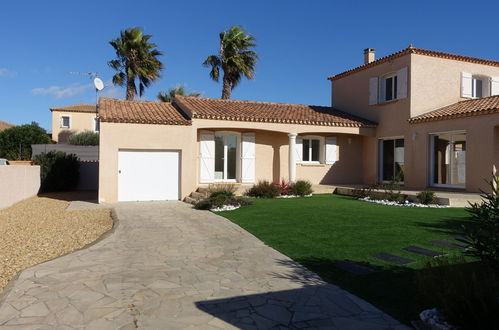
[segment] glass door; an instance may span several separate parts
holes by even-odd
[[[215,181],[235,182],[237,173],[237,154],[238,150],[237,145],[237,135],[232,134],[216,133],[215,136],[215,176],[214,174]]]
[[[461,187],[465,187],[466,153],[466,133],[443,133],[441,134],[435,134],[431,136],[432,158],[431,174],[432,180],[432,185],[438,186]]]
[[[379,158],[380,168],[380,181],[390,181],[394,180],[398,182],[404,182],[404,139],[385,139],[380,141],[379,146],[380,154]]]

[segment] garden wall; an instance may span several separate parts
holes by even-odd
[[[0,209],[6,208],[18,202],[35,195],[38,193],[40,186],[40,166],[19,166],[10,165],[6,166],[0,166]]]

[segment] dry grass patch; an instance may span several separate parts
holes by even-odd
[[[84,246],[94,241],[104,233],[112,228],[113,223],[110,209],[79,210],[71,211],[64,210],[71,202],[47,197],[32,197],[0,212],[0,293],[12,278],[20,271],[29,267],[68,253]]]

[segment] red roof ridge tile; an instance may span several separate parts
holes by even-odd
[[[361,65],[343,72],[328,77],[327,80],[334,80],[342,78],[349,75],[363,70],[386,62],[392,59],[407,55],[408,54],[416,54],[437,57],[460,61],[471,62],[487,65],[495,66],[499,66],[499,61],[490,60],[486,59],[468,56],[445,52],[436,51],[409,46],[406,48],[394,53],[387,55],[369,63]]]

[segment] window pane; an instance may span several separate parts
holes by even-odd
[[[95,130],[96,132],[100,131],[100,122],[98,118],[95,118]]]
[[[458,185],[465,185],[465,174],[466,164],[465,160],[466,152],[466,134],[456,134],[452,136],[453,143],[452,146],[452,156],[451,165],[452,163],[451,172],[451,184]]]
[[[237,149],[237,137],[232,135],[228,135],[227,138],[227,179],[236,179],[236,167],[237,153],[236,155]]]
[[[476,82],[475,89],[475,97],[480,98],[482,97],[482,87],[483,83],[482,80],[476,79],[475,80],[475,84]]]
[[[302,140],[303,152],[303,156],[302,154],[303,159],[301,160],[306,161],[310,161],[309,149],[310,145],[310,140],[306,139],[304,139]]]
[[[395,172],[395,179],[399,181],[404,181],[404,157],[405,153],[404,146],[404,139],[396,139],[395,142],[394,160]]]
[[[385,79],[385,100],[387,101],[392,100],[393,96],[393,79],[392,77]]]
[[[69,127],[70,122],[70,118],[68,117],[62,117],[63,119],[63,127]]]
[[[394,175],[394,140],[383,140],[382,143],[383,150],[382,151],[382,180],[384,180],[388,181],[393,179]]]
[[[316,139],[310,141],[312,141],[312,161],[319,161],[320,145],[320,141]]]
[[[434,184],[465,185],[466,155],[466,134],[442,134],[433,136],[433,146],[434,144],[433,156],[434,160],[433,169]]]
[[[215,136],[215,179],[217,180],[221,180],[225,178],[223,178],[224,166],[224,137],[222,136]]]

